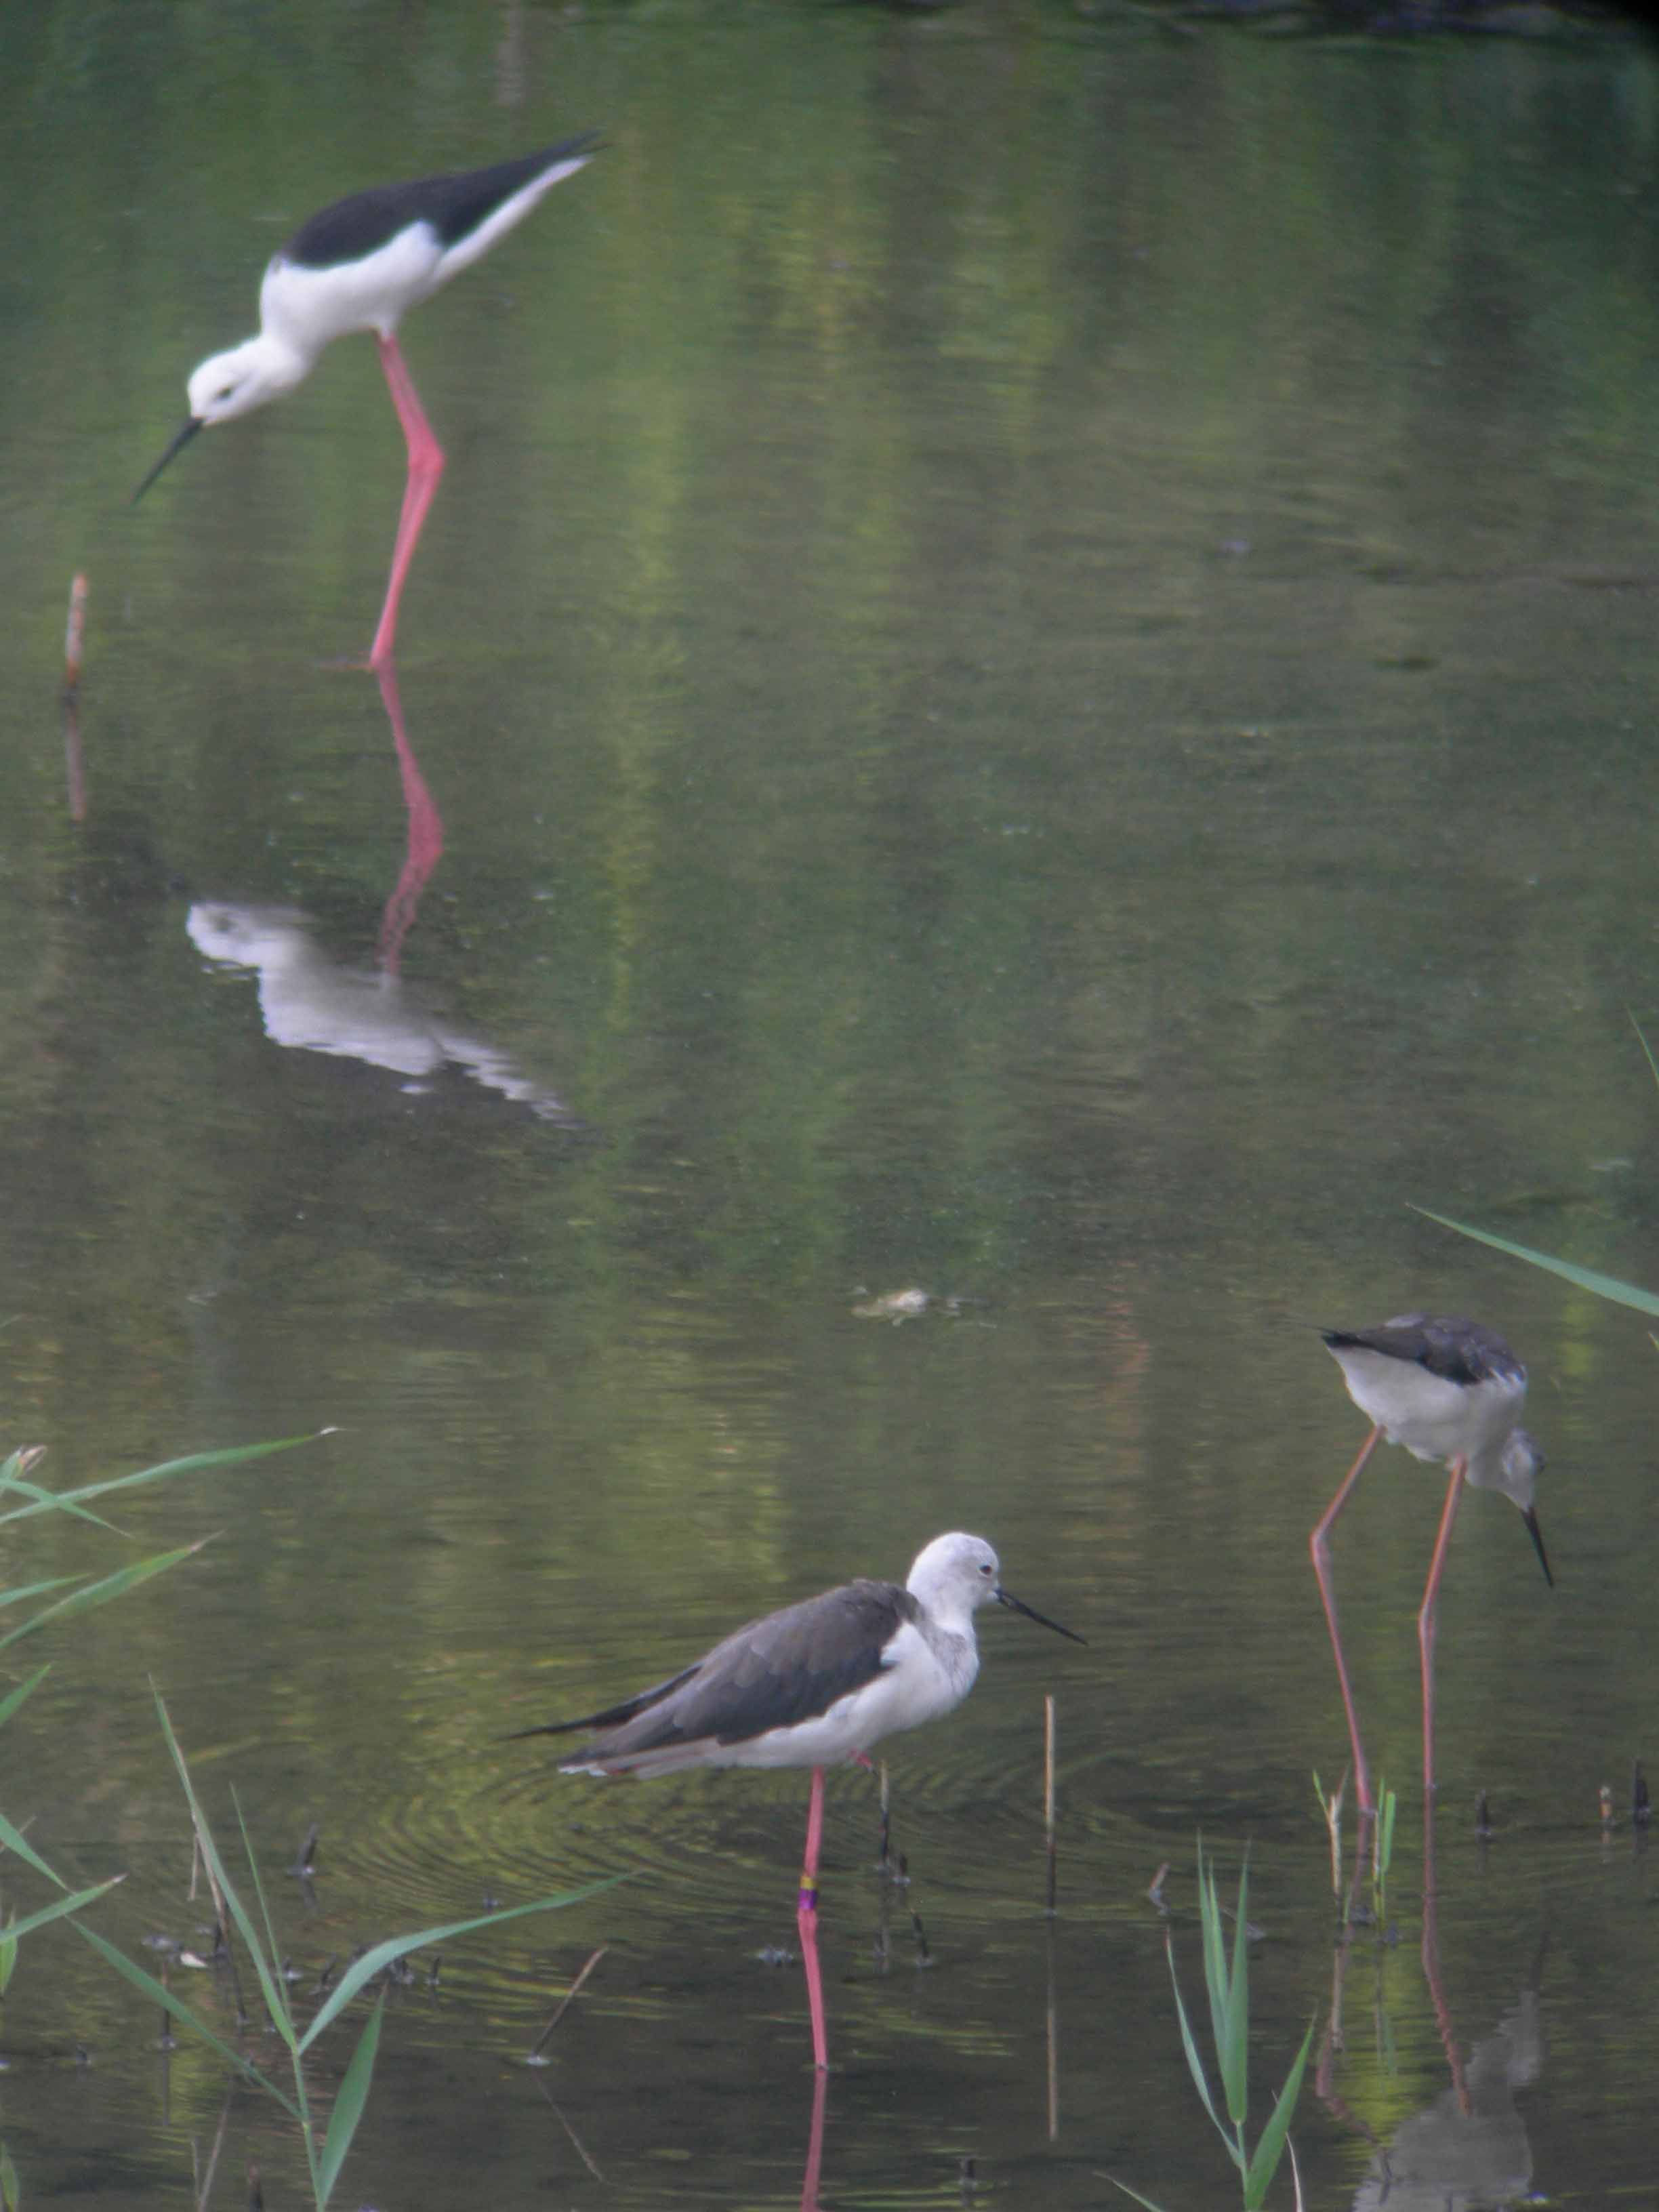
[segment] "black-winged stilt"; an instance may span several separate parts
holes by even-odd
[[[402,586],[444,465],[444,454],[422,407],[395,336],[401,317],[483,254],[527,216],[552,186],[580,168],[599,147],[598,135],[587,132],[538,152],[473,172],[435,176],[352,194],[313,216],[270,262],[261,285],[259,335],[203,362],[188,379],[189,417],[134,494],[135,505],[177,453],[203,428],[244,416],[300,384],[327,344],[348,333],[372,331],[407,444],[408,475],[386,599],[368,659],[377,671],[391,663]]]
[[[813,1771],[797,1914],[817,2068],[828,2065],[823,2002],[816,1942],[817,1864],[823,1827],[825,1766],[847,1761],[867,1764],[867,1750],[881,1738],[948,1713],[969,1693],[980,1668],[973,1613],[987,1601],[1007,1607],[1079,1644],[1085,1640],[1022,1602],[1000,1586],[998,1554],[982,1538],[955,1532],[935,1538],[917,1555],[904,1585],[863,1578],[777,1611],[740,1628],[681,1672],[624,1701],[583,1718],[516,1732],[520,1736],[590,1729],[599,1732],[561,1771],[647,1778],[692,1766],[808,1766]]]
[[[1350,1734],[1360,1810],[1370,1814],[1374,1805],[1329,1577],[1328,1535],[1380,1437],[1403,1446],[1421,1461],[1447,1464],[1451,1476],[1418,1619],[1423,1691],[1425,1785],[1431,1797],[1434,1788],[1434,1655],[1439,1586],[1462,1485],[1498,1489],[1510,1498],[1522,1514],[1547,1583],[1554,1583],[1534,1505],[1536,1477],[1544,1462],[1534,1440],[1519,1425],[1528,1382],[1525,1366],[1495,1332],[1468,1319],[1413,1312],[1368,1329],[1323,1332],[1323,1340],[1341,1367],[1349,1395],[1374,1425],[1348,1473],[1310,1536],[1310,1546],[1330,1633]]]

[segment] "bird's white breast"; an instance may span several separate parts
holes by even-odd
[[[336,337],[355,331],[373,331],[389,337],[404,313],[438,288],[444,256],[435,233],[426,222],[415,222],[362,259],[319,269],[290,263],[279,253],[268,266],[260,293],[261,326],[311,357]]]

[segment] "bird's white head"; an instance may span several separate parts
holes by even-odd
[[[913,1563],[906,1583],[910,1592],[931,1614],[968,1615],[999,1595],[1000,1561],[994,1549],[982,1538],[958,1532],[939,1535],[925,1547]]]
[[[1534,1506],[1536,1480],[1545,1464],[1544,1454],[1528,1431],[1517,1426],[1508,1432],[1498,1454],[1487,1455],[1484,1462],[1470,1462],[1467,1478],[1478,1486],[1496,1487],[1510,1498],[1521,1511],[1547,1583],[1553,1588],[1553,1577]]]
[[[205,427],[235,419],[282,395],[302,380],[311,363],[293,349],[263,333],[234,348],[207,358],[191,373],[187,387],[191,418]]]
[[[243,415],[275,398],[302,380],[312,364],[309,358],[266,332],[208,359],[197,367],[187,383],[190,412],[184,424],[134,492],[132,502],[135,506],[176,456],[203,428]]]
[[[1079,1644],[1085,1640],[1013,1596],[1000,1585],[999,1557],[988,1540],[957,1531],[938,1537],[924,1547],[913,1564],[907,1583],[908,1589],[935,1622],[950,1632],[971,1634],[971,1615],[985,1602],[994,1602],[1019,1613]]]
[[[1504,1440],[1495,1477],[1490,1479],[1487,1486],[1499,1488],[1526,1514],[1534,1506],[1537,1477],[1546,1463],[1543,1453],[1528,1431],[1518,1427],[1512,1429]]]

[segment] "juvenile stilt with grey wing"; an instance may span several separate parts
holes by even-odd
[[[886,1735],[942,1716],[963,1701],[980,1667],[973,1616],[981,1605],[997,1602],[1079,1644],[1084,1640],[1002,1589],[997,1554],[981,1538],[955,1532],[935,1539],[916,1557],[905,1585],[860,1579],[750,1622],[682,1671],[617,1705],[580,1719],[516,1732],[520,1735],[593,1730],[592,1740],[560,1768],[562,1772],[649,1777],[695,1766],[810,1766],[812,1779],[797,1911],[817,2066],[828,2067],[824,2007],[817,1948],[817,1876],[823,1821],[825,1767],[850,1760],[867,1765],[868,1748]]]

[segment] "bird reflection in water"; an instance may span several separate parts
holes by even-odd
[[[426,1089],[450,1068],[530,1110],[538,1118],[574,1127],[578,1119],[555,1092],[527,1076],[510,1054],[484,1038],[459,1028],[401,979],[401,955],[427,882],[443,851],[443,826],[407,737],[394,675],[389,667],[378,672],[390,720],[408,818],[405,854],[398,881],[384,910],[373,967],[337,963],[317,944],[312,918],[297,907],[220,900],[198,902],[188,911],[187,933],[198,951],[218,964],[253,970],[258,975],[260,1011],[267,1035],[277,1045],[351,1059],[404,1076],[408,1091]]]
[[[1490,2034],[1474,2045],[1463,2065],[1462,2086],[1448,2087],[1433,2102],[1405,2120],[1377,2152],[1352,2202],[1356,2212],[1484,2212],[1484,2209],[1521,2204],[1531,2193],[1533,2160],[1528,2132],[1516,2095],[1539,2078],[1546,2054],[1539,1993],[1528,1986]]]
[[[1334,2087],[1337,2056],[1343,2047],[1342,1991],[1354,1939],[1354,1922],[1348,1917],[1337,1948],[1331,2010],[1315,2075],[1316,2093],[1334,2117],[1370,2140],[1375,2153],[1352,2203],[1358,2212],[1485,2212],[1530,2201],[1533,2166],[1531,2147],[1516,2094],[1539,2080],[1546,2056],[1540,2001],[1541,1947],[1515,2006],[1465,2056],[1460,2048],[1441,1968],[1431,1815],[1425,1874],[1421,1964],[1448,2069],[1448,2085],[1433,2100],[1401,2123],[1384,2145]],[[1380,2013],[1384,2001],[1379,1978],[1377,2001]]]
[[[279,1045],[353,1059],[409,1078],[404,1090],[420,1091],[451,1066],[510,1100],[526,1104],[539,1118],[572,1125],[575,1118],[558,1097],[526,1075],[509,1054],[487,1041],[454,1027],[392,972],[338,963],[318,945],[311,918],[298,908],[216,901],[192,904],[186,921],[189,936],[200,952],[216,963],[258,971],[260,1012],[270,1039]]]

